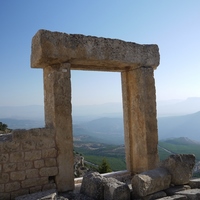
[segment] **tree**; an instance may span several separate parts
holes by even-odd
[[[98,168],[99,173],[107,173],[112,171],[112,170],[109,164],[105,158],[102,160],[101,166],[100,164]]]
[[[0,131],[2,131],[6,133],[11,132],[11,129],[8,129],[8,128],[7,124],[5,124],[1,122],[0,123]]]

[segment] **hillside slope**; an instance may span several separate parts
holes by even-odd
[[[200,112],[195,112],[197,113],[182,116],[166,117],[164,117],[158,118],[158,125],[159,139],[164,139],[172,137],[188,137],[194,140],[200,141]]]

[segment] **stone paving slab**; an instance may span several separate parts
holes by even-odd
[[[189,184],[192,189],[195,188],[200,188],[200,178],[195,178],[197,179],[191,179],[189,183]]]
[[[183,191],[182,191],[175,193],[178,195],[183,195],[188,196],[186,197],[190,200],[200,200],[200,189],[191,189]]]
[[[56,200],[57,193],[55,189],[50,190],[41,192],[39,192],[35,193],[21,196],[15,198],[15,200]]]

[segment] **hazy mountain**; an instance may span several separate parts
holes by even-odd
[[[159,139],[164,139],[172,137],[188,137],[194,140],[200,141],[200,111],[200,97],[195,97],[184,100],[157,101],[158,121],[158,125]],[[73,106],[73,124],[79,126],[83,133],[85,130],[85,135],[89,134],[90,137],[94,137],[100,140],[105,140],[109,142],[120,144],[124,142],[122,111],[122,107],[121,103],[110,103],[106,104],[86,106]],[[0,121],[7,124],[9,128],[14,129],[20,128],[24,128],[28,129],[31,128],[44,127],[44,106],[20,106],[18,107],[0,107]],[[78,128],[74,129],[74,133],[76,133],[77,129]],[[184,116],[183,113],[188,113]],[[160,117],[162,116],[169,116],[167,117]],[[181,115],[183,116],[176,116]]]
[[[29,106],[0,106],[0,118],[21,119],[20,120],[24,119],[27,120],[44,120],[44,106],[36,105],[31,105]]]
[[[113,118],[103,117],[105,118],[101,118],[94,120],[92,120],[88,122],[73,125],[73,134],[76,136],[84,135],[85,136],[90,136],[88,139],[93,141],[106,143],[109,144],[124,144],[124,139],[123,122],[123,118]]]
[[[73,116],[97,116],[102,117],[102,116],[106,117],[109,116],[107,115],[112,116],[112,114],[119,114],[121,115],[123,110],[122,109],[122,103],[104,103],[106,104],[91,105],[75,106],[71,105],[73,106],[72,113]]]
[[[196,113],[182,116],[164,117],[158,118],[158,125],[159,139],[164,139],[172,137],[188,137],[191,139],[195,140],[200,141],[200,112],[198,112]]]
[[[80,124],[81,126],[87,130],[89,130],[93,132],[99,133],[112,134],[123,134],[124,130],[123,125],[123,118],[114,118],[104,117],[102,118],[96,119],[91,121]]]
[[[123,111],[122,107],[122,103],[104,103],[106,104],[92,105],[76,106],[72,105],[72,111],[73,119],[74,123],[84,122],[103,117],[121,117],[123,116],[122,111]],[[158,101],[157,104],[157,109],[158,117],[165,116],[169,116],[182,115],[194,113],[200,111],[200,97],[194,97],[184,100],[176,100]],[[44,120],[44,106],[36,105],[32,105],[30,106],[0,106],[0,118],[25,119]]]
[[[184,115],[194,113],[200,111],[200,97],[192,97],[185,100],[177,100],[159,101],[157,103],[157,109],[158,117],[165,116],[173,116]]]

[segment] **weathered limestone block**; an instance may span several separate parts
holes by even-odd
[[[0,193],[3,193],[4,191],[4,184],[0,184]]]
[[[26,141],[22,141],[22,149],[25,151],[34,150],[35,148],[35,141],[29,140],[24,140]]]
[[[10,162],[23,162],[24,160],[24,152],[12,152],[14,153],[10,153]]]
[[[192,189],[195,188],[199,188],[200,190],[200,178],[194,178],[196,179],[191,179],[189,182],[189,184]]]
[[[14,141],[19,142],[29,139],[30,139],[30,135],[28,130],[22,129],[16,129],[12,131],[12,137]]]
[[[14,181],[18,181],[25,180],[25,171],[14,171],[16,172],[11,172],[10,175],[10,179]]]
[[[23,188],[28,188],[32,187],[37,186],[48,184],[48,177],[43,177],[41,178],[35,178],[27,179],[21,182],[22,189]]]
[[[8,182],[9,180],[9,174],[7,173],[1,173],[0,176],[0,184],[3,184]]]
[[[9,155],[7,154],[0,154],[0,163],[4,163],[8,162],[9,158]]]
[[[53,139],[45,138],[41,138],[36,144],[36,149],[40,149],[51,148],[55,147],[55,141]]]
[[[104,199],[107,200],[129,200],[131,198],[130,194],[130,190],[127,184],[124,183],[119,181],[114,178],[105,178],[104,189]]]
[[[20,143],[19,142],[11,141],[10,142],[6,142],[4,146],[4,152],[13,152],[21,150],[20,149]]]
[[[168,171],[164,168],[156,168],[158,169],[151,170],[135,175],[132,180],[132,184],[133,196],[138,197],[142,197],[152,194],[161,190],[167,189],[169,187],[171,180],[171,176]]]
[[[45,177],[52,176],[56,176],[58,173],[58,168],[56,167],[43,167],[45,168],[41,168],[39,172],[40,176],[47,176]]]
[[[129,172],[136,173],[140,173],[148,170],[155,169],[159,160],[158,157],[157,144],[158,146],[158,136],[156,114],[156,104],[155,87],[155,83],[153,75],[153,69],[150,67],[141,67],[134,70],[130,70],[122,73],[122,87],[123,101],[124,121],[124,125],[126,158],[127,168]]]
[[[3,164],[3,170],[4,172],[8,172],[15,171],[17,167],[17,164],[15,163],[5,163],[7,164]]]
[[[102,176],[98,173],[96,172],[92,172],[94,173],[89,173],[84,176],[83,179],[81,187],[80,193],[85,195],[92,199],[103,200],[101,199],[110,200],[124,200],[124,199],[128,200],[131,198],[130,194],[130,190],[127,184],[124,183],[119,181],[114,178],[106,178]]]
[[[25,160],[28,161],[38,160],[41,159],[41,151],[39,150],[33,150],[35,151],[31,151],[25,152]]]
[[[200,189],[190,189],[188,190],[182,191],[175,193],[178,195],[184,195],[190,200],[190,199],[193,200],[199,200],[200,198]]]
[[[175,185],[179,185],[188,184],[190,179],[192,176],[192,170],[195,164],[195,156],[191,154],[178,154],[174,155],[170,155],[168,159],[164,160],[161,165],[163,167],[167,169],[170,173],[172,175],[172,179],[171,183]]]
[[[48,167],[53,167],[57,166],[57,163],[55,158],[46,158],[45,161],[45,166]]]
[[[71,93],[70,64],[66,63],[65,64],[61,64],[58,68],[53,66],[49,66],[44,69],[44,90],[45,96],[44,94],[45,100],[45,119],[46,127],[52,127],[56,131],[55,138],[57,153],[57,164],[59,173],[56,177],[56,183],[58,191],[61,192],[72,190],[74,189],[74,169],[73,162],[74,164],[73,147],[72,122],[72,118],[71,114],[72,112],[71,97]]]
[[[5,192],[9,192],[17,190],[21,189],[20,188],[20,182],[16,182],[18,181],[14,182],[13,182],[5,184]]]
[[[17,169],[21,171],[22,170],[24,170],[31,169],[33,165],[34,164],[30,161],[25,161],[27,162],[22,162],[17,164]]]
[[[100,200],[104,199],[104,186],[105,178],[100,175],[99,173],[95,172],[94,173],[90,173],[86,174],[83,178],[81,187],[80,192],[80,193],[85,195],[91,198],[96,200]]]
[[[42,149],[42,158],[49,158],[53,157],[53,158],[57,157],[57,150],[54,148],[50,148],[48,149]]]
[[[40,168],[44,167],[44,160],[42,159],[40,160],[38,160],[34,161],[34,167],[36,168]]]
[[[26,170],[26,176],[28,179],[35,178],[39,177],[39,170],[37,169],[30,169]]]
[[[115,39],[101,38],[76,34],[69,34],[56,32],[52,32],[45,30],[39,30],[35,35],[32,40],[31,66],[34,68],[42,68],[55,64],[68,62],[72,64],[72,69],[84,70],[89,70],[90,68],[98,70],[111,71],[123,71],[127,66],[130,68],[136,68],[139,66],[150,66],[156,68],[159,64],[159,51],[157,45],[141,45],[134,43]]]

